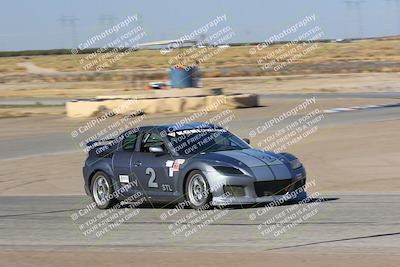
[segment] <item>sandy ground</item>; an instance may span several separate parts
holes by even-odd
[[[400,73],[349,73],[347,74],[321,74],[299,75],[293,75],[270,77],[247,77],[221,78],[205,79],[204,84],[211,87],[216,87],[229,88],[229,91],[235,91],[257,93],[300,93],[323,92],[356,92],[399,91],[399,83]]]
[[[125,266],[129,265],[152,266],[240,266],[322,266],[327,267],[350,266],[349,263],[354,267],[369,266],[382,266],[383,261],[386,267],[397,267],[400,262],[400,255],[360,254],[335,254],[327,252],[317,253],[270,253],[243,253],[237,252],[233,253],[207,252],[196,252],[178,251],[174,252],[152,251],[149,250],[115,251],[106,250],[102,251],[54,251],[50,252],[26,251],[0,251],[0,266],[8,267],[39,266],[45,267],[50,266],[56,266],[61,267],[74,265],[81,266]]]
[[[398,91],[400,90],[398,82],[400,77],[400,73],[394,72],[392,73],[359,73],[337,74],[319,74],[297,75],[271,76],[211,78],[206,78],[202,80],[203,87],[217,87],[224,88],[225,92],[230,93],[259,93],[263,94],[270,93],[278,93],[342,92],[357,92]],[[124,81],[96,81],[90,82],[85,81],[81,82],[29,82],[7,83],[0,83],[0,97],[10,98],[72,98],[93,97],[99,95],[123,95],[130,94],[136,95],[150,94],[143,88],[151,81],[143,81],[134,84]]]
[[[308,171],[308,177],[317,181],[317,190],[326,191],[391,191],[396,192],[400,191],[400,176],[398,172],[400,164],[400,144],[397,139],[398,134],[400,130],[400,124],[396,121],[390,122],[380,122],[364,124],[358,124],[349,126],[320,129],[313,135],[294,146],[291,150],[302,159]]]

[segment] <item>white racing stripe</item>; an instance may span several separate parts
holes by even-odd
[[[400,104],[387,104],[385,105],[373,105],[361,106],[357,106],[346,108],[335,108],[323,110],[323,113],[334,113],[351,111],[360,110],[375,109],[382,108],[395,107],[399,106],[400,108]]]

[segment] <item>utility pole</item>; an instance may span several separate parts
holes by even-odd
[[[105,28],[109,29],[113,27],[116,23],[117,19],[117,17],[111,15],[103,14],[98,19],[103,30]],[[114,32],[110,37],[109,41],[113,41],[116,39],[117,33]]]
[[[386,0],[387,7],[390,12],[395,6],[395,12],[396,16],[395,20],[397,20],[397,34],[400,34],[400,0]]]
[[[64,29],[67,28],[69,28],[71,33],[72,47],[75,48],[76,48],[78,44],[77,39],[77,27],[76,23],[79,19],[74,16],[66,16],[64,15],[59,18],[59,21]]]
[[[355,9],[356,13],[357,20],[358,24],[358,32],[359,38],[363,38],[364,36],[363,13],[362,15],[362,5],[366,2],[363,0],[346,0],[345,2],[348,9]]]
[[[396,13],[398,24],[398,30],[397,34],[400,34],[400,0],[395,0],[396,8]]]

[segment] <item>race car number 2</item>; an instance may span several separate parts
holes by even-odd
[[[150,178],[148,183],[148,187],[151,188],[158,188],[158,183],[154,180],[156,180],[156,174],[154,169],[152,168],[147,168],[146,170],[146,174],[149,175],[150,173]]]
[[[159,188],[159,186],[157,182],[156,181],[156,173],[154,169],[152,168],[147,168],[146,170],[146,174],[151,176],[150,177],[148,183],[148,187],[151,188]],[[171,192],[173,191],[171,185],[167,184],[161,184],[161,187],[162,191],[167,192]]]

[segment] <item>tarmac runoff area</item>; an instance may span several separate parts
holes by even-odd
[[[96,255],[106,254],[110,256],[107,261],[111,266],[119,253],[130,263],[145,263],[165,266],[175,258],[177,264],[184,259],[184,255],[194,258],[201,254],[203,260],[208,261],[214,258],[214,264],[223,265],[216,255],[223,257],[227,253],[227,262],[232,261],[233,265],[249,255],[255,255],[249,260],[257,266],[257,259],[261,260],[270,255],[272,261],[281,255],[280,264],[299,262],[300,266],[319,262],[324,266],[334,266],[332,260],[342,254],[336,264],[344,263],[345,259],[354,266],[359,266],[367,258],[371,258],[369,266],[378,266],[379,262],[388,266],[394,266],[400,262],[400,213],[396,212],[400,207],[400,193],[332,193],[316,195],[310,202],[296,205],[282,205],[266,210],[264,206],[241,208],[217,209],[211,214],[207,211],[197,212],[194,218],[209,214],[208,219],[213,219],[213,223],[205,224],[205,219],[190,225],[193,221],[182,222],[182,218],[188,218],[193,211],[189,209],[174,210],[174,207],[154,207],[131,208],[126,211],[133,215],[125,222],[112,227],[113,223],[103,224],[111,230],[97,237],[93,233],[86,236],[80,227],[87,222],[101,215],[103,211],[87,209],[91,199],[80,196],[0,196],[1,207],[0,214],[0,266],[17,266],[22,263],[39,261],[47,266],[57,262],[57,265],[66,266],[71,263],[86,263],[90,266],[96,265]],[[177,233],[173,230],[184,225],[198,230],[186,236],[185,231]],[[83,216],[74,220],[72,215],[79,213]],[[146,259],[135,254],[149,255]],[[265,229],[275,229],[267,234]],[[87,261],[86,257],[90,257],[94,260]],[[324,257],[316,259],[317,254]],[[74,257],[76,252],[80,258]],[[131,254],[131,258],[123,254]],[[199,262],[193,266],[200,266]]]

